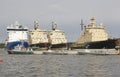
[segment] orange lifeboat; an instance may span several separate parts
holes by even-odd
[[[0,62],[4,62],[3,61],[0,57]]]

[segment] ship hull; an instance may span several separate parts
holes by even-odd
[[[44,43],[40,43],[36,44],[31,44],[30,47],[32,47],[33,50],[38,50],[47,49],[45,50],[52,49],[58,49],[67,48],[67,44],[65,43],[60,44],[56,44]]]
[[[15,49],[13,48],[18,45],[22,45],[26,48],[28,48],[29,44],[28,46],[28,42],[24,41],[23,43],[20,41],[17,41],[13,42],[8,42],[6,48],[9,50]]]
[[[67,43],[63,43],[61,44],[50,44],[49,49],[67,49]]]
[[[34,44],[30,44],[29,46],[34,50],[47,50],[48,49],[50,44],[48,43],[38,43]]]
[[[82,46],[71,46],[71,49],[114,49],[116,45],[117,39],[110,39],[103,41],[89,42],[86,43]]]
[[[42,47],[40,48],[44,47],[48,47],[49,43],[38,43],[34,44],[30,44],[30,47],[36,46],[37,47]]]
[[[33,52],[31,51],[23,51],[25,52],[21,51],[13,50],[8,50],[8,54],[33,54]]]

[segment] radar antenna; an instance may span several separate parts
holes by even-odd
[[[83,25],[84,27],[83,20],[81,18],[81,25],[80,23],[81,27],[81,30],[83,30]]]

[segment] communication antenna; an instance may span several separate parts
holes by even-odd
[[[81,27],[81,30],[83,30],[83,25],[84,27],[83,20],[81,18],[81,25],[80,23]]]

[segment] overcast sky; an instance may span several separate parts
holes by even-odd
[[[77,40],[77,39],[81,33],[80,28],[80,20],[83,19],[85,25],[89,24],[89,19],[94,16],[96,19],[96,23],[98,26],[101,22],[106,28],[107,32],[108,32],[110,37],[120,37],[120,0],[0,0],[0,38],[0,42],[4,42],[7,36],[6,33],[6,27],[13,23],[17,20],[21,24],[30,28],[31,30],[33,27],[33,23],[36,19],[40,24],[40,28],[43,29],[50,30],[51,28],[51,22],[53,21],[57,22],[58,26],[58,29],[60,29],[64,30],[67,36],[68,41],[73,41]]]

